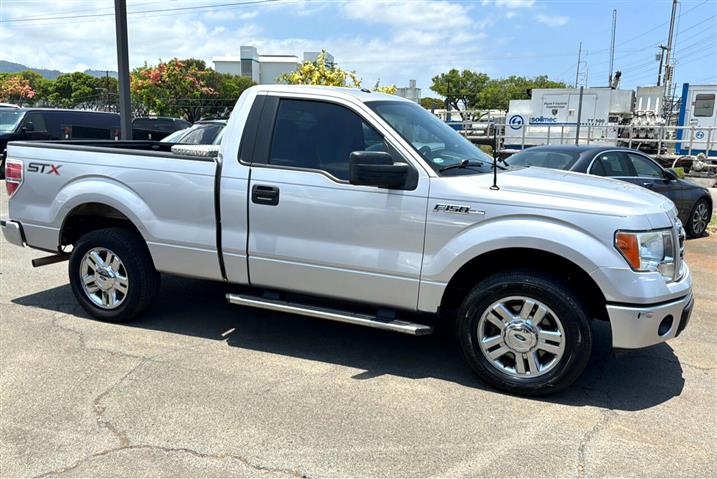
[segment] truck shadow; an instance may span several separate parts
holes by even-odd
[[[435,335],[415,337],[305,317],[229,305],[224,300],[224,295],[232,287],[222,284],[163,275],[162,292],[156,304],[138,320],[124,326],[207,338],[225,342],[230,346],[346,366],[364,371],[353,376],[357,380],[368,380],[385,374],[409,378],[436,378],[473,388],[494,391],[476,377],[465,364],[449,331],[439,329]],[[609,352],[609,325],[600,322],[594,329],[594,350],[587,369],[577,383],[564,392],[536,400],[566,405],[606,407],[617,410],[634,411],[650,408],[681,394],[684,384],[680,362],[668,344],[661,344],[649,349],[626,353],[616,357]],[[76,307],[69,284],[12,300],[17,304],[77,314],[91,321],[84,311]]]

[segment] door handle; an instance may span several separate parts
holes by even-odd
[[[653,188],[654,186],[655,185],[651,182],[644,182],[643,181],[642,186],[648,188]]]
[[[251,197],[253,202],[257,204],[271,205],[273,206],[278,205],[279,201],[279,194],[280,192],[278,187],[263,185],[254,185],[252,188],[252,192]]]

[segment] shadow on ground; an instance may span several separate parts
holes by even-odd
[[[162,292],[156,304],[138,320],[125,326],[200,337],[226,342],[229,346],[347,366],[365,371],[352,377],[357,380],[365,380],[384,375],[392,375],[409,378],[431,377],[473,388],[490,390],[466,366],[448,331],[424,337],[415,337],[304,317],[230,305],[224,301],[224,294],[232,289],[229,285],[163,275]],[[574,406],[590,405],[628,411],[642,410],[662,403],[680,394],[684,385],[681,364],[668,344],[661,344],[648,349],[626,353],[616,357],[610,353],[610,332],[607,323],[596,322],[594,329],[594,351],[586,371],[575,385],[562,393],[538,400]],[[12,303],[64,312],[78,312],[69,284],[34,294],[14,299]]]

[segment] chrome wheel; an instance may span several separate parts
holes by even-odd
[[[546,305],[538,300],[523,296],[510,296],[495,302],[484,311],[477,325],[477,336],[481,351],[493,367],[515,378],[524,379],[536,377],[546,374],[558,364],[564,353],[566,340],[563,327],[557,315]]]
[[[702,234],[705,230],[710,219],[709,216],[709,210],[707,205],[704,200],[699,202],[695,208],[691,219],[692,223],[692,232],[696,235]]]
[[[80,265],[80,280],[84,292],[94,305],[104,309],[115,309],[123,303],[127,296],[129,284],[126,268],[119,257],[108,248],[96,247],[89,250],[84,256]]]

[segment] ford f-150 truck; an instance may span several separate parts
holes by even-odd
[[[148,308],[160,287],[160,272],[235,284],[226,299],[233,304],[292,313],[417,335],[427,334],[442,323],[452,326],[468,365],[487,383],[510,392],[532,395],[554,392],[571,384],[584,370],[592,349],[591,320],[609,321],[614,349],[643,348],[675,337],[686,327],[693,305],[690,271],[683,259],[684,233],[673,204],[665,197],[622,181],[533,167],[502,167],[419,105],[395,96],[343,88],[267,85],[246,90],[233,110],[220,146],[181,147],[155,142],[10,142],[6,168],[10,218],[2,221],[3,234],[12,243],[55,253],[35,261],[36,266],[69,258],[69,280],[76,299],[94,318],[125,322]]]

